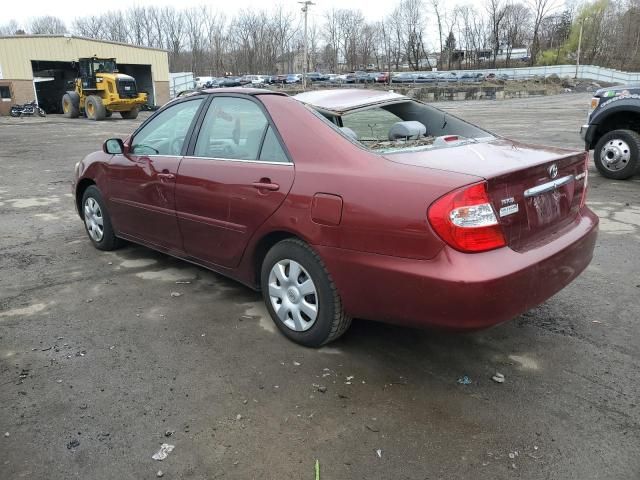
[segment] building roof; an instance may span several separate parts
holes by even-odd
[[[348,111],[379,104],[395,103],[410,100],[406,96],[389,91],[366,89],[345,88],[339,89],[315,90],[298,94],[293,97],[302,102],[313,106],[317,108],[338,113],[343,113]]]
[[[79,36],[68,34],[27,34],[21,35],[0,36],[0,40],[11,39],[11,40],[15,39],[44,38],[68,38],[94,42],[104,43],[140,49],[145,49],[150,50],[167,52],[169,50],[152,47],[143,46],[139,45],[113,41]]]

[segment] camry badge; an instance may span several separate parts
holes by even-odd
[[[548,169],[548,173],[550,178],[553,179],[557,177],[558,173],[558,169],[557,164],[553,163]]]

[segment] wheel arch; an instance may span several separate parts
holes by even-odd
[[[611,131],[622,129],[634,131],[640,133],[640,107],[631,109],[627,108],[613,110],[596,119],[598,127],[590,141],[589,149],[593,149],[596,145],[602,136]]]
[[[258,290],[260,290],[260,278],[263,261],[269,250],[280,241],[291,238],[295,238],[306,242],[308,241],[299,235],[289,231],[281,230],[276,230],[267,233],[260,238],[256,243],[253,252],[252,264],[254,272],[253,273],[253,281]]]
[[[84,219],[82,204],[82,198],[87,188],[92,185],[96,185],[95,181],[90,178],[82,178],[78,183],[76,190],[76,196],[75,200],[76,202],[77,210],[81,218]]]

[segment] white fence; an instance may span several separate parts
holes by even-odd
[[[457,74],[466,73],[485,73],[507,74],[510,78],[523,79],[531,78],[536,76],[545,77],[556,73],[559,77],[567,77],[574,78],[576,75],[576,69],[575,65],[557,65],[553,66],[526,67],[516,68],[508,68],[465,70],[451,70]],[[625,72],[613,69],[589,65],[581,65],[578,69],[578,73],[577,78],[604,82],[626,84],[640,83],[640,72]]]
[[[196,83],[192,72],[180,72],[176,73],[169,73],[170,85],[170,98],[175,98],[176,95],[182,91],[191,89],[195,88]]]

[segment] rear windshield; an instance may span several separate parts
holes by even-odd
[[[492,134],[439,109],[413,100],[408,100],[374,107],[364,108],[341,115],[335,115],[330,112],[317,110],[319,113],[344,135],[366,148],[383,154],[459,145],[465,143],[490,140],[495,138]]]

